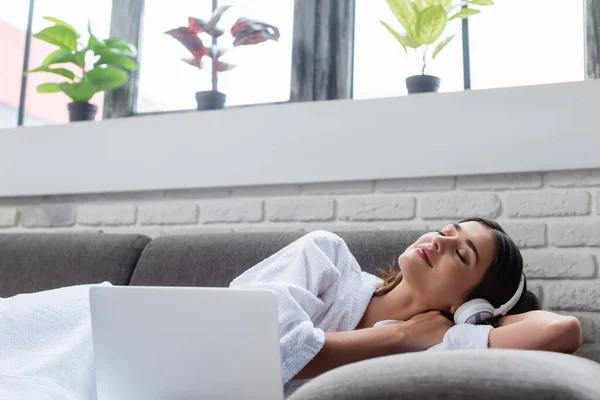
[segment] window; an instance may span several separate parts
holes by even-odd
[[[144,7],[144,17],[140,48],[140,67],[137,111],[142,112],[196,109],[195,92],[211,89],[210,68],[200,70],[184,63],[180,59],[189,57],[189,52],[172,38],[163,33],[168,30],[187,25],[187,16],[194,16],[205,20],[209,18],[212,12],[212,0],[173,0],[166,2],[159,0],[146,0]],[[231,5],[235,6],[226,12],[221,21],[222,27],[229,27],[241,16],[262,20],[279,28],[281,35],[279,42],[266,42],[253,46],[244,46],[231,49],[232,39],[228,28],[218,42],[230,50],[221,59],[238,67],[220,74],[219,79],[219,90],[227,95],[227,106],[285,101],[289,99],[290,89],[294,0],[264,0],[242,1],[231,0],[219,2],[218,6]]]
[[[408,55],[392,35],[381,25],[380,20],[384,20],[398,30],[402,30],[385,1],[356,0],[355,16],[355,27],[353,93],[354,99],[389,97],[407,94],[405,83],[406,78],[420,73],[420,60],[414,50],[410,49]],[[440,92],[458,91],[463,90],[462,44],[461,27],[460,22],[456,20],[450,24],[447,32],[458,33],[451,43],[433,60],[429,60],[426,73],[435,75],[441,78]]]
[[[12,3],[9,8],[8,4],[2,7],[2,14],[0,17],[0,59],[0,129],[3,128],[15,127],[17,125],[23,63],[26,31],[28,15],[28,8],[29,2],[22,1]]]
[[[582,80],[585,76],[584,59],[584,44],[585,26],[583,1],[542,0],[502,0],[479,15],[469,20],[470,52],[472,84],[472,89],[492,88],[553,83]]]
[[[90,20],[93,34],[101,38],[109,37],[111,8],[112,0],[96,0],[92,2],[86,2],[75,0],[37,0],[35,4],[32,33],[35,33],[53,24],[42,18],[46,16],[51,16],[72,24],[81,35],[80,41],[87,43],[88,37],[87,30],[88,20]],[[67,104],[73,100],[62,93],[40,94],[36,92],[36,88],[40,83],[49,82],[62,82],[65,78],[53,74],[41,73],[35,73],[28,76],[25,110],[26,112],[25,125],[38,125],[58,123],[69,123]],[[39,66],[47,55],[56,49],[57,47],[32,37],[29,64],[29,69]],[[103,93],[98,93],[89,102],[98,106],[97,119],[102,119]]]

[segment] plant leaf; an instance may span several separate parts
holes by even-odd
[[[216,36],[215,33],[217,33],[215,30],[222,16],[231,6],[229,5],[223,5],[225,6],[218,7],[214,12],[208,22],[206,31],[212,36]]]
[[[86,49],[84,49],[75,53],[75,62],[79,67],[83,68],[85,65],[85,57],[88,50]]]
[[[449,20],[458,19],[456,18],[464,19],[468,18],[471,16],[481,13],[481,11],[479,10],[467,8],[464,8],[450,17]]]
[[[196,33],[191,30],[187,27],[179,27],[165,32],[165,34],[169,35],[178,41],[187,48],[190,52],[196,59],[200,59],[208,53],[207,48],[203,44],[201,40]]]
[[[54,93],[59,92],[61,91],[59,83],[44,83],[37,86],[36,91],[39,93]]]
[[[405,52],[408,52],[406,47],[411,47],[409,43],[411,42],[405,37],[396,31],[384,21],[380,21],[385,28],[391,33],[402,46],[404,48]]]
[[[443,50],[456,35],[451,35],[453,36],[450,36],[441,41],[436,47],[432,55],[432,58],[435,59],[438,54]]]
[[[105,47],[105,44],[103,40],[99,39],[94,35],[93,34],[91,28],[91,21],[88,20],[88,28],[89,38],[87,47],[92,50],[101,47]]]
[[[425,9],[419,16],[417,28],[416,38],[424,44],[431,44],[438,40],[445,29],[448,21],[448,17],[444,8],[444,7],[437,5]]]
[[[398,21],[402,26],[406,32],[408,36],[415,37],[415,29],[417,22],[418,13],[417,6],[410,0],[386,0],[389,7]]]
[[[72,25],[65,22],[59,19],[52,17],[46,16],[42,18],[55,24],[56,25],[65,27],[69,29],[74,33],[75,33],[77,40],[80,36],[80,35],[77,31]]]
[[[204,20],[190,16],[189,18],[188,16],[188,27],[191,31],[195,33],[199,33],[206,32],[207,30],[207,24]]]
[[[117,88],[123,85],[128,80],[128,74],[121,69],[114,67],[108,67],[104,68],[96,68],[87,72],[84,80],[86,80],[95,87],[99,91],[109,91]]]
[[[70,29],[64,26],[59,25],[55,25],[44,29],[41,31],[33,35],[35,37],[46,42],[60,47],[61,48],[70,50],[75,51],[77,50],[77,41],[78,35]]]
[[[415,0],[414,2],[419,12],[433,5],[435,5],[436,2],[433,0]]]
[[[217,66],[217,70],[218,72],[222,72],[230,70],[236,67],[234,64],[227,63],[219,61]]]
[[[494,2],[491,0],[470,0],[470,3],[474,5],[483,6],[489,6],[494,5]]]
[[[59,49],[49,54],[43,61],[42,64],[44,66],[48,66],[52,64],[57,64],[66,63],[70,62],[75,63],[75,55],[72,51],[65,49]]]
[[[242,17],[235,22],[231,29],[231,33],[234,38],[233,47],[256,44],[269,40],[278,41],[280,34],[279,29],[272,25],[263,22]]]
[[[59,84],[60,89],[69,97],[74,101],[79,102],[88,102],[92,98],[94,94],[100,91],[100,89],[98,89],[85,79],[80,82],[72,83],[64,82]]]
[[[60,75],[67,78],[72,80],[75,78],[75,74],[71,71],[67,69],[63,68],[51,68],[43,65],[39,67],[28,71],[27,73],[38,72],[45,72]]]
[[[193,58],[185,58],[181,60],[185,62],[187,62],[186,63],[199,69],[203,69],[204,67],[203,63],[202,61],[192,57]]]
[[[94,52],[97,55],[101,57],[94,63],[94,66],[109,65],[114,65],[122,67],[128,70],[132,71],[137,69],[137,65],[135,61],[128,57],[124,55],[111,52],[109,49],[100,50]]]
[[[121,54],[125,55],[129,57],[137,57],[137,50],[133,44],[126,40],[122,38],[118,37],[110,37],[104,41],[105,46],[109,48],[112,52]]]

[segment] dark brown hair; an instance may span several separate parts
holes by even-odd
[[[481,217],[462,219],[459,223],[468,222],[477,222],[492,230],[496,243],[497,251],[495,257],[479,285],[472,291],[467,300],[478,298],[485,299],[497,308],[508,301],[516,292],[523,269],[523,260],[518,247],[497,222]],[[403,274],[392,265],[386,270],[379,269],[380,275],[384,282],[374,293],[375,297],[384,295],[389,292],[401,282]],[[526,281],[523,292],[518,302],[507,314],[511,315],[540,309],[539,303],[535,295],[527,290]]]

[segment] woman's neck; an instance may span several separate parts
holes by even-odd
[[[356,329],[368,328],[373,327],[375,323],[385,320],[391,320],[406,321],[418,314],[425,312],[429,310],[418,294],[413,291],[401,281],[393,290],[381,296],[376,297],[372,297],[362,318]]]

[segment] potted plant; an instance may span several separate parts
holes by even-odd
[[[448,27],[448,22],[457,19],[465,19],[482,12],[472,6],[489,6],[494,4],[493,0],[462,0],[458,1],[450,0],[387,0],[387,4],[404,30],[403,34],[397,31],[384,21],[380,21],[383,25],[399,42],[407,54],[409,48],[414,49],[421,58],[421,74],[406,78],[406,83],[409,94],[416,93],[437,92],[440,84],[440,77],[425,74],[429,54],[433,60],[450,42],[454,38],[455,34],[450,35],[441,40],[440,39]]]
[[[217,39],[224,34],[224,30],[218,27],[221,17],[232,6],[223,6],[216,9],[208,21],[188,16],[188,26],[184,26],[164,32],[178,41],[191,53],[192,57],[181,60],[199,69],[204,69],[203,56],[211,59],[212,90],[196,92],[197,110],[211,110],[224,108],[226,95],[218,91],[218,83],[219,73],[233,69],[234,65],[221,61],[221,57],[227,52],[226,48],[217,46]],[[280,35],[279,30],[275,26],[262,22],[241,17],[233,25],[230,29],[233,40],[233,47],[256,44],[270,40],[278,41]],[[211,41],[210,45],[206,46],[199,36],[203,32]]]
[[[88,102],[97,92],[114,90],[123,85],[129,77],[127,71],[134,71],[138,66],[133,59],[136,55],[136,49],[132,44],[119,37],[110,37],[103,40],[94,36],[88,23],[89,40],[85,45],[79,41],[81,36],[72,25],[52,17],[43,17],[55,25],[46,28],[32,36],[51,44],[58,46],[57,50],[49,54],[43,61],[40,66],[25,73],[43,72],[56,74],[68,79],[61,83],[41,83],[37,88],[37,93],[48,93],[63,92],[73,100],[68,106],[70,121],[76,121],[93,120],[97,111],[97,106]]]

